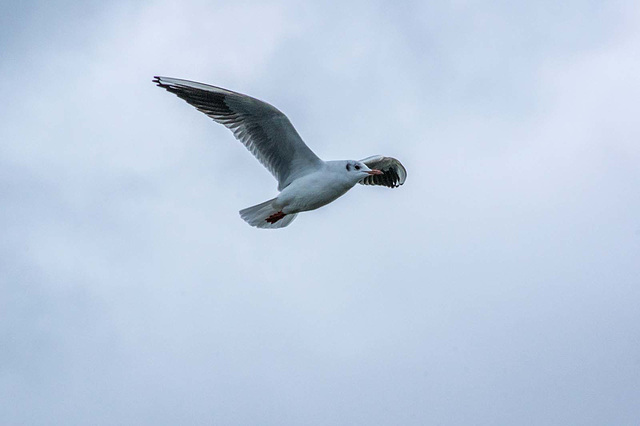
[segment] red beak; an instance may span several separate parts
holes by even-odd
[[[382,171],[375,169],[371,169],[373,170],[367,171],[368,174],[373,175],[382,175],[383,173]]]

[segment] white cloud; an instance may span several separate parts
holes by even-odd
[[[122,2],[97,11],[89,24],[80,9],[62,9],[55,16],[66,29],[57,37],[52,23],[20,33],[48,43],[16,41],[15,61],[2,63],[4,103],[0,128],[2,223],[7,231],[0,247],[3,311],[1,388],[3,409],[11,422],[47,423],[53,416],[68,424],[105,423],[348,424],[505,424],[630,423],[637,415],[637,285],[638,266],[637,131],[633,106],[638,93],[638,37],[636,8],[622,3],[600,10],[499,7],[483,11],[473,2],[424,6],[408,3],[391,8],[382,3],[305,4],[259,3],[216,5],[208,2],[132,4]],[[240,220],[236,211],[275,195],[275,182],[227,131],[150,82],[155,73],[226,86],[267,100],[286,112],[310,146],[325,158],[362,157],[376,153],[397,155],[410,169],[407,184],[397,191],[359,187],[329,207],[303,215],[282,232],[258,232]]]

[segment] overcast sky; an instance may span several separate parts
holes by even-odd
[[[637,425],[640,421],[640,10],[638,1],[495,1],[390,2],[384,1],[309,2],[119,1],[2,2],[0,8],[0,416],[3,424],[138,425],[212,424],[223,425]],[[253,229],[240,219],[237,211],[276,196],[276,181],[226,129],[150,82],[154,75],[184,78],[221,86],[266,100],[287,114],[309,146],[323,159],[358,159],[379,153],[400,159],[409,171],[406,184],[398,190],[358,186],[332,205],[299,216],[288,228],[273,231]]]

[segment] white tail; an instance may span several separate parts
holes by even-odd
[[[283,215],[283,217],[274,221],[268,221],[267,219],[274,215],[278,215],[279,211],[272,206],[272,204],[275,198],[264,202],[244,209],[239,212],[242,219],[252,226],[260,228],[275,229],[285,227],[293,221],[297,215],[297,213]]]

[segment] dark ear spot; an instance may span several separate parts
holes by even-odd
[[[351,166],[348,162],[346,165],[346,170],[349,171],[351,170]]]

